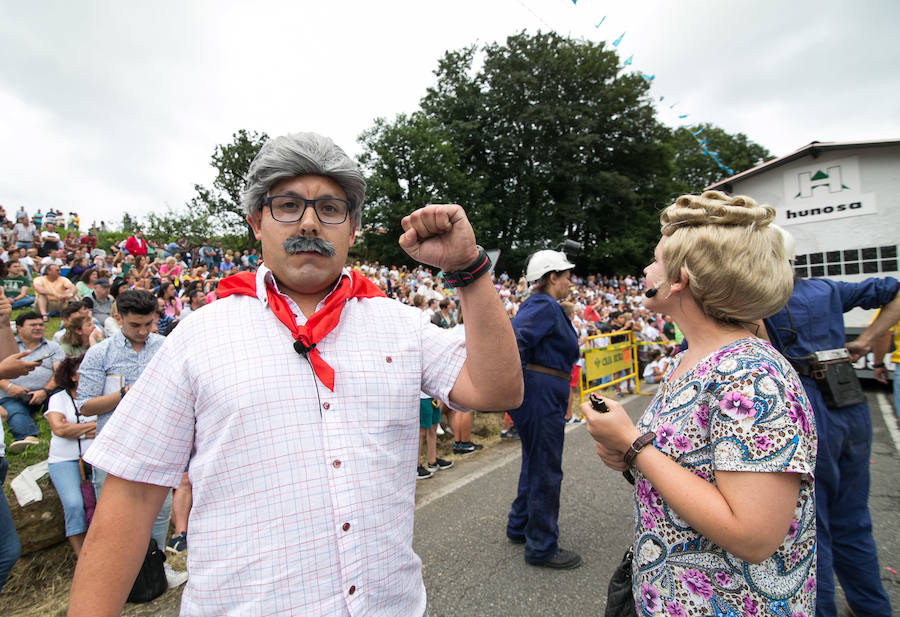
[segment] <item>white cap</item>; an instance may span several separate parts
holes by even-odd
[[[561,252],[550,250],[541,250],[534,253],[529,260],[526,269],[525,277],[527,282],[534,282],[538,280],[548,272],[566,271],[574,268],[576,266],[569,262],[565,254]]]

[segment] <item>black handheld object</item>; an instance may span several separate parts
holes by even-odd
[[[593,409],[599,413],[607,413],[609,410],[605,402],[595,393],[590,393],[589,399]],[[627,469],[623,472],[623,476],[632,486],[635,482],[634,477],[629,469]]]
[[[590,402],[592,406],[593,410],[599,413],[607,413],[609,410],[605,402],[595,393],[591,393],[589,397]]]
[[[300,355],[306,357],[311,350],[315,348],[316,344],[314,343],[307,346],[302,341],[296,340],[293,345],[294,350]]]

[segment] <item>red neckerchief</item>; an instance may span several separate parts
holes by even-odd
[[[323,306],[308,319],[305,325],[299,326],[285,298],[271,287],[266,285],[267,296],[269,306],[279,321],[289,329],[294,339],[307,349],[307,353],[315,374],[322,383],[330,390],[334,391],[334,370],[321,356],[316,344],[335,328],[339,321],[342,310],[347,300],[353,298],[383,297],[384,293],[373,283],[353,270],[348,277],[342,275],[336,287],[325,300]],[[217,288],[219,299],[234,294],[257,297],[256,274],[244,272],[227,277],[220,282]]]

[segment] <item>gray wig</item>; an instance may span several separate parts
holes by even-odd
[[[250,165],[241,199],[244,210],[249,215],[261,210],[264,198],[273,185],[283,180],[309,174],[326,176],[337,182],[344,190],[351,204],[348,216],[354,226],[359,226],[366,184],[358,165],[329,138],[310,132],[300,132],[277,137],[266,142]]]

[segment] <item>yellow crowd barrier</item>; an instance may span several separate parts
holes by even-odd
[[[638,347],[642,346],[664,344],[663,341],[636,341],[632,330],[621,330],[616,332],[606,333],[589,337],[580,351],[584,362],[584,369],[578,383],[580,401],[584,402],[586,396],[593,392],[609,388],[632,379],[634,380],[636,394],[646,395],[651,393],[641,391],[642,377],[639,373],[638,354]],[[596,346],[596,342],[602,339],[610,339],[625,337],[624,340],[602,346]],[[601,384],[588,387],[589,383],[604,380]]]

